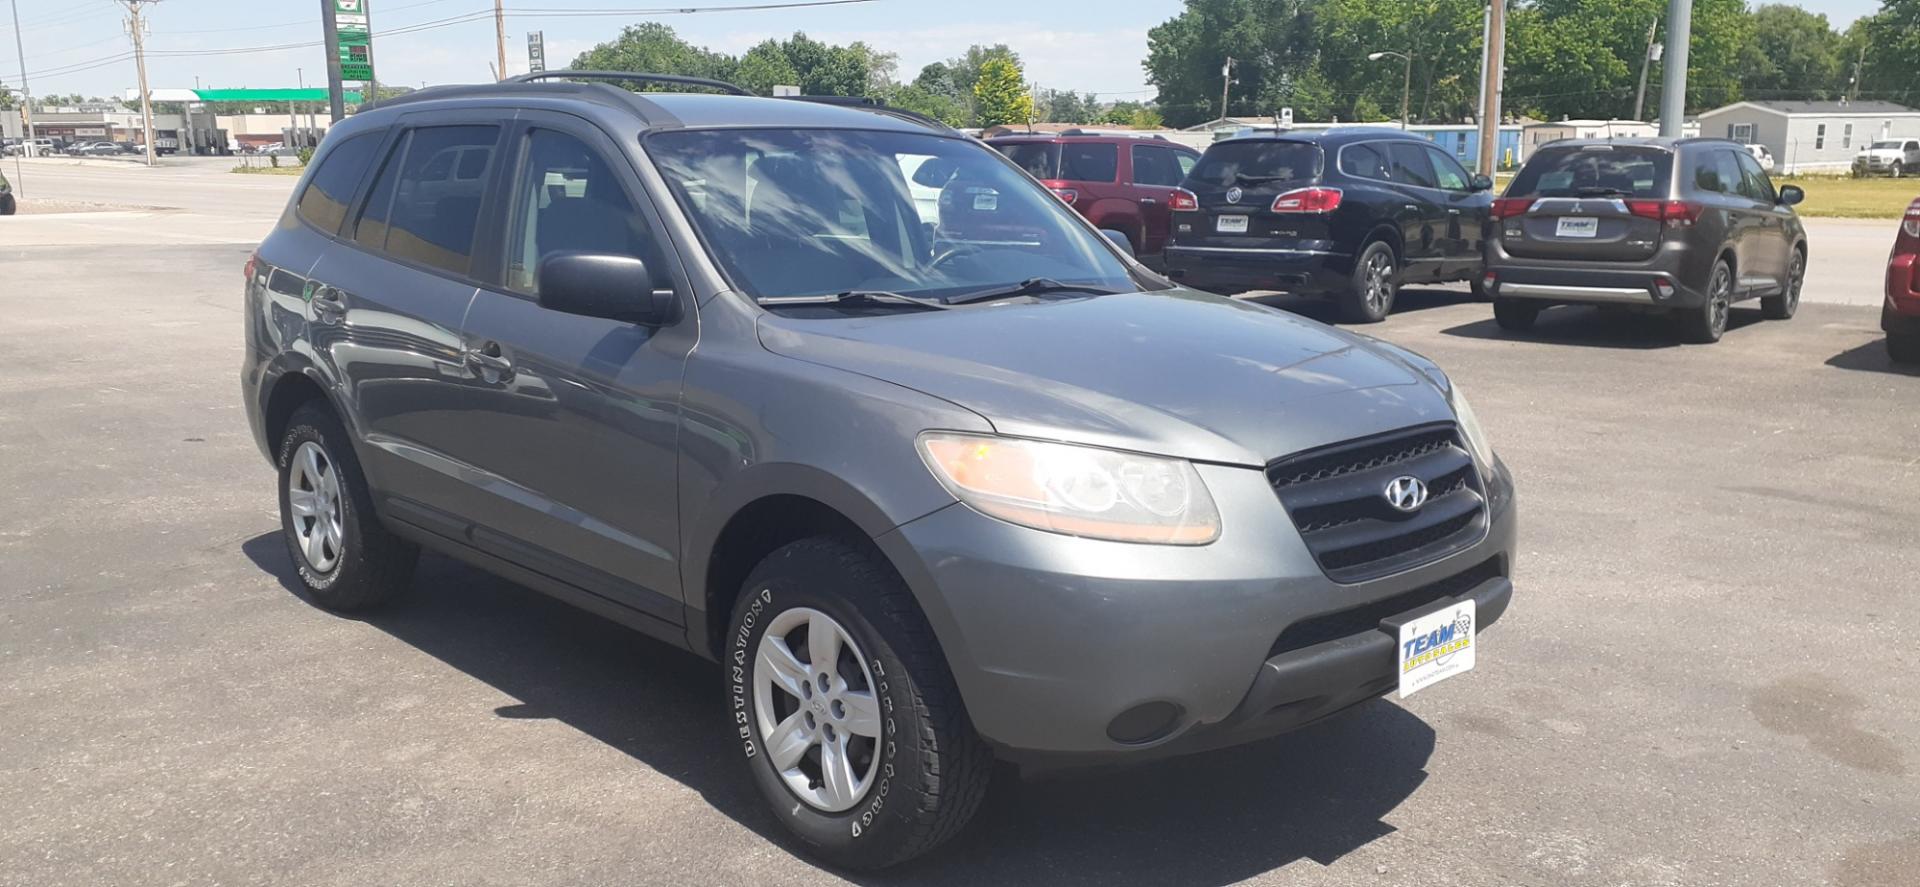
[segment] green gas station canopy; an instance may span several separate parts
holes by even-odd
[[[200,89],[192,91],[204,102],[270,103],[303,102],[323,103],[329,100],[328,91],[324,88],[309,88],[305,89]],[[348,104],[358,104],[361,100],[361,93],[357,91],[345,91],[344,102]]]

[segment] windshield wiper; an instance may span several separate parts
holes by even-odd
[[[1240,183],[1265,183],[1292,179],[1292,176],[1284,175],[1250,175],[1245,173],[1235,172],[1233,180]]]
[[[1091,285],[1066,283],[1049,278],[1035,277],[1015,285],[965,294],[949,298],[945,301],[951,305],[968,304],[1007,298],[1063,292],[1075,292],[1099,295],[1113,295],[1116,291]]]
[[[761,306],[778,307],[801,305],[844,305],[848,304],[891,305],[937,310],[945,310],[951,307],[948,303],[937,300],[915,297],[886,291],[866,290],[851,290],[835,294],[766,297],[756,300]]]
[[[1609,197],[1625,197],[1632,196],[1632,192],[1612,187],[1583,187],[1575,189],[1574,193],[1576,197],[1588,198]]]

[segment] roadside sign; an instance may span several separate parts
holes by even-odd
[[[370,50],[371,38],[367,0],[331,0],[336,28],[336,51],[340,65],[340,76],[343,81],[371,82],[374,78]]]
[[[537,31],[528,33],[528,50],[529,72],[542,72],[546,70],[544,55],[544,41],[543,32]]]

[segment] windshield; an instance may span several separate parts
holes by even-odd
[[[1899,150],[1902,146],[1902,142],[1898,141],[1876,141],[1869,148],[1873,150]]]
[[[1248,141],[1216,144],[1210,147],[1188,177],[1194,182],[1220,186],[1249,182],[1286,182],[1312,179],[1320,175],[1321,148],[1311,143],[1280,141]]]
[[[1664,198],[1667,194],[1672,165],[1672,153],[1658,148],[1619,146],[1588,146],[1573,148],[1547,148],[1537,151],[1513,180],[1506,192],[1508,197],[1571,197],[1602,192],[1640,198]]]
[[[732,284],[754,298],[814,296],[871,290],[938,299],[1013,286],[1038,278],[1112,291],[1140,290],[1124,263],[1058,199],[1033,183],[977,142],[931,135],[866,131],[729,129],[664,132],[648,138],[648,151]],[[931,209],[916,201],[917,193],[934,195]]]

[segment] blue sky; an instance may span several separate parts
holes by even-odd
[[[624,24],[651,18],[669,24],[692,42],[731,52],[799,30],[839,44],[857,39],[899,54],[901,72],[908,78],[924,64],[957,55],[973,44],[1007,43],[1022,55],[1030,79],[1054,88],[1096,92],[1108,98],[1150,98],[1139,63],[1146,53],[1146,30],[1179,12],[1179,0],[889,0],[827,8],[675,15],[628,14],[597,16],[540,14],[537,9],[614,10],[666,7],[655,0],[508,0],[508,68],[524,72],[527,31],[545,31],[550,66],[557,67],[593,44],[613,37]],[[150,83],[156,87],[237,87],[294,86],[300,68],[308,85],[324,80],[324,58],[317,46],[213,55],[165,57],[166,52],[247,49],[317,41],[320,35],[315,0],[165,0],[148,6]],[[115,58],[129,51],[121,7],[110,0],[18,0],[28,74],[34,93],[120,94],[135,83],[134,63]],[[369,0],[376,32],[376,60],[382,81],[410,84],[483,81],[495,56],[491,16],[410,33],[381,36],[384,31],[490,11],[488,0]],[[1809,0],[1802,4],[1842,24],[1878,9],[1878,0]],[[7,10],[0,5],[0,82],[17,87],[20,69]],[[736,5],[753,0],[669,0],[677,4]]]

